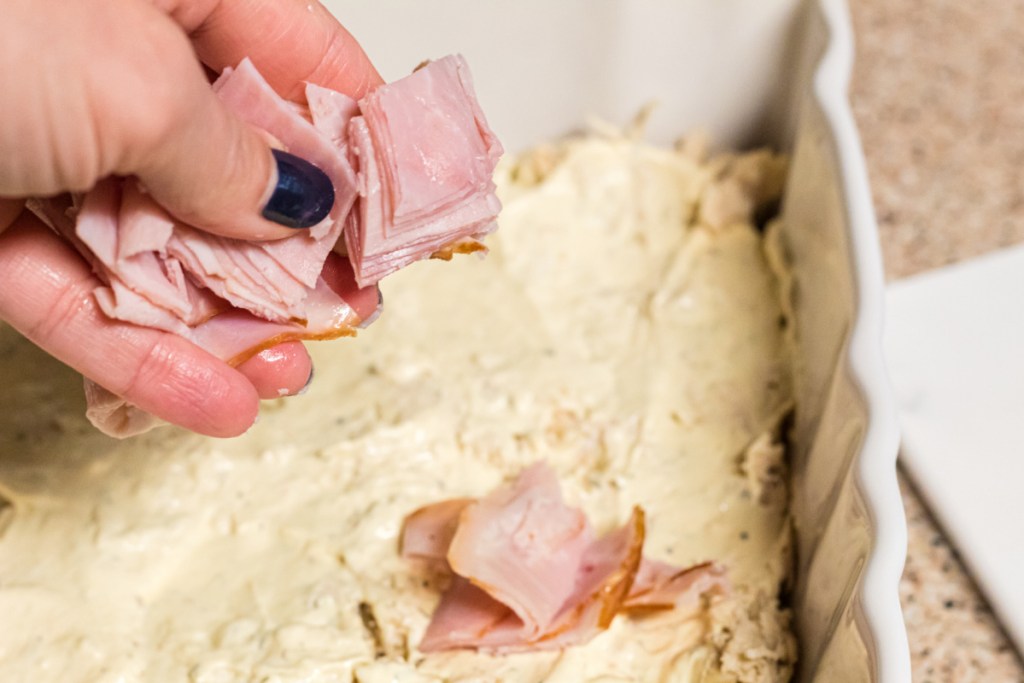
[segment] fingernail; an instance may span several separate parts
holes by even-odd
[[[377,320],[382,313],[384,300],[381,290],[378,287],[377,291],[378,295],[378,305],[372,314],[367,318],[362,321],[356,326],[361,329],[364,329]]]
[[[280,150],[271,149],[277,166],[277,184],[267,204],[262,211],[262,217],[286,227],[298,229],[311,227],[319,223],[329,214],[334,202],[334,188],[328,176],[318,168],[304,159]]]
[[[296,396],[305,394],[309,389],[314,378],[314,372],[315,368],[311,365],[309,376],[306,383],[294,395]]]

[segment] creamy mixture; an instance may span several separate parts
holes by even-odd
[[[791,406],[790,367],[776,280],[751,217],[778,196],[783,162],[765,153],[703,161],[697,145],[666,151],[606,133],[538,149],[499,168],[504,211],[488,257],[418,264],[384,282],[385,315],[358,338],[313,346],[316,378],[308,394],[267,404],[260,421],[245,437],[221,442],[166,428],[123,443],[100,436],[84,420],[77,377],[3,327],[0,337],[0,681],[386,682],[786,681],[796,654],[787,612],[777,602],[789,570],[790,536],[780,426]],[[424,656],[415,649],[440,594],[425,574],[396,554],[402,516],[421,505],[456,496],[480,496],[540,458],[557,469],[569,503],[583,507],[599,532],[623,523],[635,503],[648,513],[647,555],[682,565],[714,559],[728,566],[734,593],[694,619],[668,612],[637,619],[620,618],[589,644],[567,650],[495,658],[468,652]]]

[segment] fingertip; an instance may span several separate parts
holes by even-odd
[[[210,436],[222,438],[230,438],[240,436],[248,431],[256,422],[259,412],[259,397],[255,387],[242,376],[234,393],[234,401],[223,405],[217,408],[208,423],[209,429],[201,432]]]
[[[261,399],[270,399],[296,395],[306,388],[312,376],[313,369],[312,360],[302,343],[294,341],[283,343],[265,350],[238,366],[237,370],[249,380]]]

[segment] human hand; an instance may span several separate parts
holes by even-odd
[[[68,3],[63,0],[6,0],[0,30],[0,91],[5,94],[0,159],[0,317],[58,359],[147,412],[200,433],[228,437],[244,432],[256,417],[259,397],[269,398],[299,390],[311,375],[311,359],[298,341],[280,344],[234,369],[176,335],[108,319],[96,306],[91,291],[101,284],[77,253],[24,209],[24,198],[85,190],[108,175],[136,175],[160,204],[181,220],[213,233],[245,239],[276,239],[295,233],[283,224],[301,225],[331,209],[313,192],[304,193],[308,200],[280,211],[279,173],[266,138],[228,113],[211,91],[202,65],[216,73],[248,57],[283,97],[300,98],[306,80],[358,97],[382,81],[355,41],[316,0],[98,0]]]

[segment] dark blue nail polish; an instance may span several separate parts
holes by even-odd
[[[272,153],[276,162],[278,173],[277,185],[262,212],[264,218],[290,228],[308,228],[317,224],[327,216],[333,206],[334,200],[334,189],[329,177],[317,167],[301,158],[283,151],[273,149]]]

